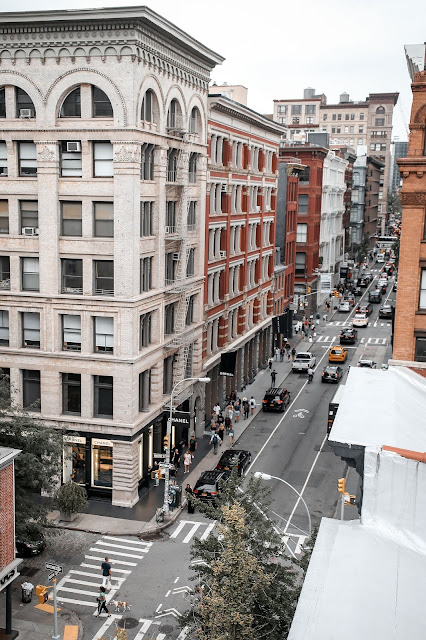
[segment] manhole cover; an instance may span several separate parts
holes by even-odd
[[[25,566],[19,568],[19,573],[24,576],[29,577],[31,577],[35,575],[38,571],[38,569],[36,568],[31,568],[27,566]]]
[[[129,629],[134,628],[139,625],[139,620],[135,618],[127,617],[126,618],[122,618],[117,621],[117,626],[124,629]]]
[[[166,634],[170,634],[173,632],[174,628],[173,626],[169,625],[161,625],[159,629],[160,632]]]

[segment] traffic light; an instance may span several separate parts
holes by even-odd
[[[338,478],[338,492],[342,493],[343,495],[345,492],[345,480],[344,478],[340,478],[339,480]]]
[[[308,286],[307,289],[307,294],[310,294],[311,292],[311,287]]]
[[[164,450],[168,450],[169,446],[169,440],[170,436],[169,435],[165,435],[163,438],[163,446]]]

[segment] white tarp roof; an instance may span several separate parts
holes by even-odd
[[[387,370],[379,370],[351,367],[345,386],[345,390],[330,435],[330,441],[342,443],[380,447],[384,445],[422,452],[426,452],[426,380],[406,367],[391,367]]]

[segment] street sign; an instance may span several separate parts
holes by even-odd
[[[153,458],[160,459],[164,459],[166,458],[166,454],[162,453],[153,453]]]
[[[160,463],[159,466],[161,469],[165,469],[167,468],[169,469],[173,467],[174,466],[170,463]]]
[[[52,563],[46,562],[45,565],[46,570],[52,571],[57,574],[58,573],[62,573],[63,571],[63,567],[59,565],[56,565]]]
[[[50,581],[54,578],[56,577],[56,573],[52,571],[52,572],[48,574],[48,580]]]

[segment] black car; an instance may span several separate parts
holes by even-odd
[[[216,470],[206,471],[202,473],[197,481],[193,490],[194,495],[204,502],[214,501],[219,494],[220,490],[219,483],[220,480],[227,480],[230,475],[230,471],[214,469]]]
[[[370,304],[361,304],[357,306],[355,314],[356,313],[366,314],[368,316],[372,313],[373,309],[372,305]]]
[[[392,306],[387,304],[384,304],[380,306],[378,316],[380,318],[387,319],[391,319],[392,317]]]
[[[376,303],[380,303],[382,299],[382,291],[379,289],[375,289],[371,291],[370,290],[368,300],[369,298],[369,302]]]
[[[362,293],[362,288],[358,286],[354,289],[354,291],[353,292],[355,296],[361,296],[363,292]]]
[[[326,366],[323,371],[322,374],[321,382],[324,383],[328,382],[337,384],[343,375],[343,369],[339,366]]]
[[[363,277],[358,278],[357,282],[357,286],[362,288],[366,288],[367,287],[369,283],[369,279],[363,276]]]
[[[340,338],[340,344],[355,344],[358,334],[357,330],[352,328],[348,328],[350,329],[345,329],[341,331]]]
[[[238,474],[240,476],[244,474],[251,461],[252,457],[250,452],[245,450],[241,450],[227,449],[222,455],[215,469],[228,471],[232,470],[232,465],[235,461],[236,463]]]
[[[262,403],[262,407],[263,411],[279,411],[283,412],[290,402],[290,393],[287,389],[283,388],[269,388],[265,393],[264,398]]]
[[[46,543],[44,539],[34,540],[18,539],[17,537],[15,540],[16,552],[19,557],[28,557],[32,556],[37,555],[43,552],[46,547]]]

